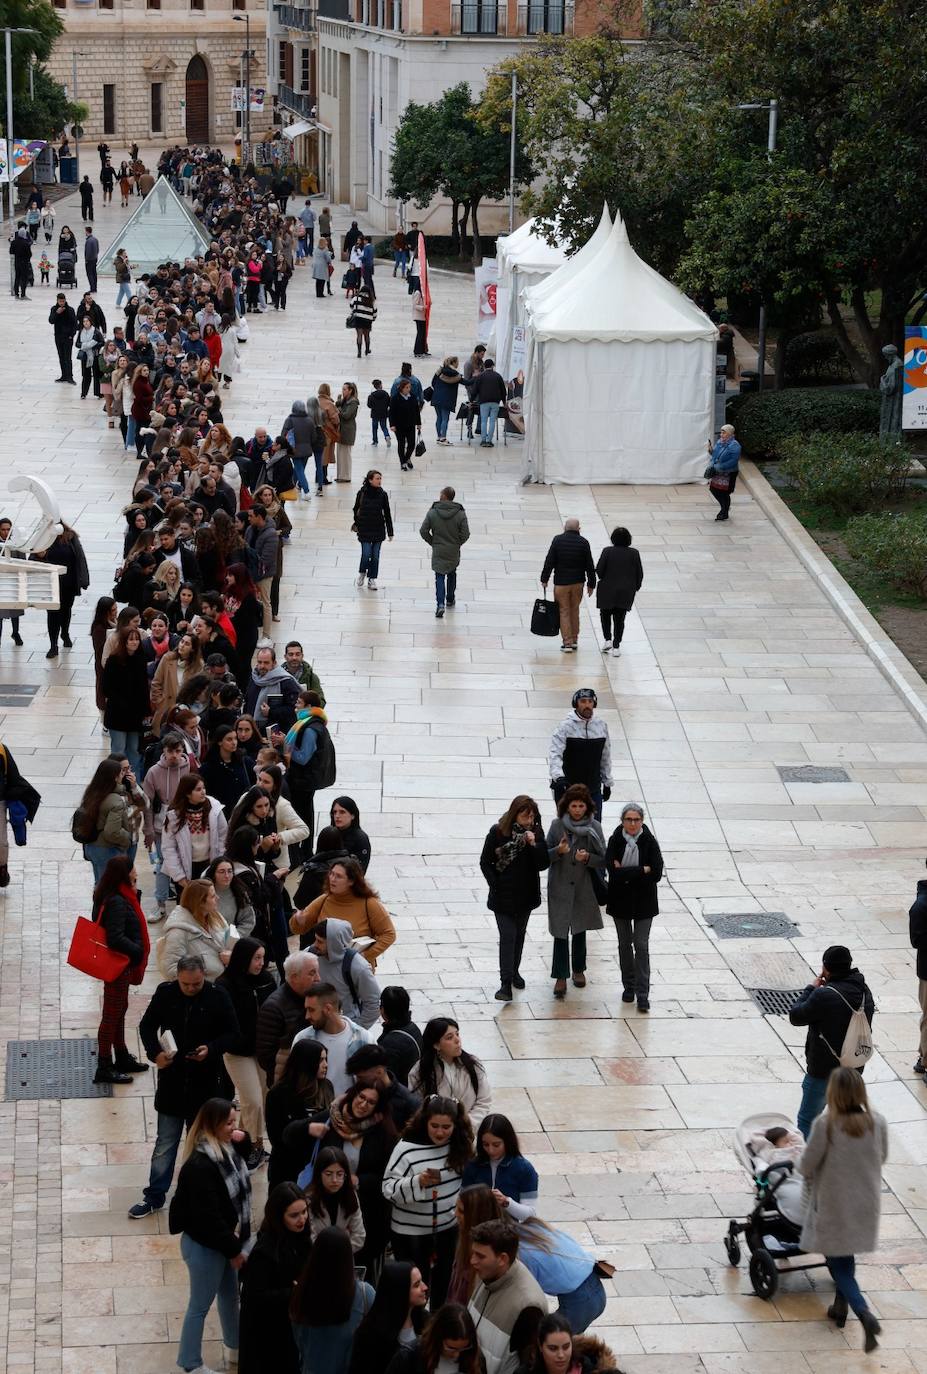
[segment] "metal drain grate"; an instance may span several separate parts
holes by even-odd
[[[112,1098],[112,1085],[92,1083],[97,1063],[97,1041],[88,1038],[9,1041],[7,1049],[5,1100],[55,1100],[73,1098]]]
[[[757,913],[724,913],[707,916],[706,919],[719,939],[773,938],[780,937],[790,938],[800,933],[798,926],[790,920],[781,912],[761,912]]]
[[[31,705],[34,698],[39,690],[39,684],[22,684],[0,683],[0,707],[7,708],[13,707],[26,708]]]
[[[791,990],[786,990],[763,988],[748,988],[747,990],[754,1001],[764,1014],[773,1015],[787,1015],[802,994],[803,989]]]
[[[776,767],[781,779],[785,783],[849,783],[851,780],[846,770],[840,767],[808,765],[785,765]]]

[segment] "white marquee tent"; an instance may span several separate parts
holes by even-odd
[[[606,238],[600,223],[598,251],[591,251],[593,240],[570,262],[527,295],[526,421],[528,477],[540,482],[670,484],[700,479],[706,463],[706,442],[712,436],[717,329],[685,295],[636,256],[619,215]]]
[[[529,286],[538,284],[566,263],[566,253],[563,247],[550,245],[539,233],[532,218],[509,235],[497,241],[497,261],[496,322],[494,337],[490,345],[495,349],[496,368],[507,379],[517,371],[521,361],[512,349],[514,331],[525,326],[524,290]]]

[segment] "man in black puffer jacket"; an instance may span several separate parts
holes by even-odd
[[[797,1119],[798,1128],[807,1140],[814,1120],[824,1108],[828,1079],[835,1068],[839,1067],[839,1057],[852,1015],[862,1007],[871,1026],[875,1008],[872,995],[861,973],[854,967],[850,950],[837,944],[824,951],[822,972],[814,983],[807,986],[789,1013],[790,1024],[809,1027],[805,1044],[806,1072],[802,1087],[802,1100]]]
[[[545,592],[552,572],[554,580],[554,596],[560,612],[561,652],[576,652],[579,632],[579,609],[581,604],[583,582],[587,587],[587,592],[591,597],[596,585],[596,573],[589,542],[580,535],[580,521],[569,517],[564,524],[564,532],[553,538],[545,560],[540,579]]]
[[[911,946],[917,951],[916,971],[919,982],[918,991],[921,1012],[919,1032],[919,1051],[914,1071],[923,1075],[927,1084],[927,879],[920,879],[917,884],[917,894],[914,902],[909,910],[909,933]]]

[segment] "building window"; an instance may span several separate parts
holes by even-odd
[[[103,84],[103,135],[112,135],[116,133],[115,120],[115,84]]]
[[[278,78],[281,83],[286,84],[286,78],[287,56],[288,44],[283,40],[278,40]]]
[[[232,0],[232,11],[244,11],[246,8],[246,0]]]
[[[162,98],[163,87],[161,82],[151,83],[150,92],[150,115],[151,133],[156,134],[163,133],[163,121]]]
[[[301,84],[300,89],[304,92],[309,92],[310,88],[310,51],[308,47],[303,47],[301,54]]]
[[[161,0],[147,0],[147,9],[152,10],[160,10],[161,6]]]
[[[54,0],[54,4],[56,8],[66,8],[66,0]]]
[[[113,10],[113,0],[98,0],[98,8],[105,10]]]
[[[205,8],[204,0],[189,0],[191,11],[203,11]]]
[[[563,0],[529,0],[528,9],[528,34],[546,33],[560,35],[564,34],[564,5]]]
[[[498,9],[497,0],[462,0],[461,9],[461,33],[468,34],[493,34],[497,32]]]

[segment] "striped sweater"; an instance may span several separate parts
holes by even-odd
[[[454,1210],[461,1183],[460,1173],[447,1167],[448,1145],[438,1147],[430,1143],[420,1144],[401,1140],[394,1149],[386,1169],[382,1187],[383,1197],[392,1204],[391,1228],[395,1233],[414,1236],[452,1229],[455,1224]],[[436,1189],[424,1189],[419,1182],[419,1175],[429,1169],[440,1170],[440,1182]]]

